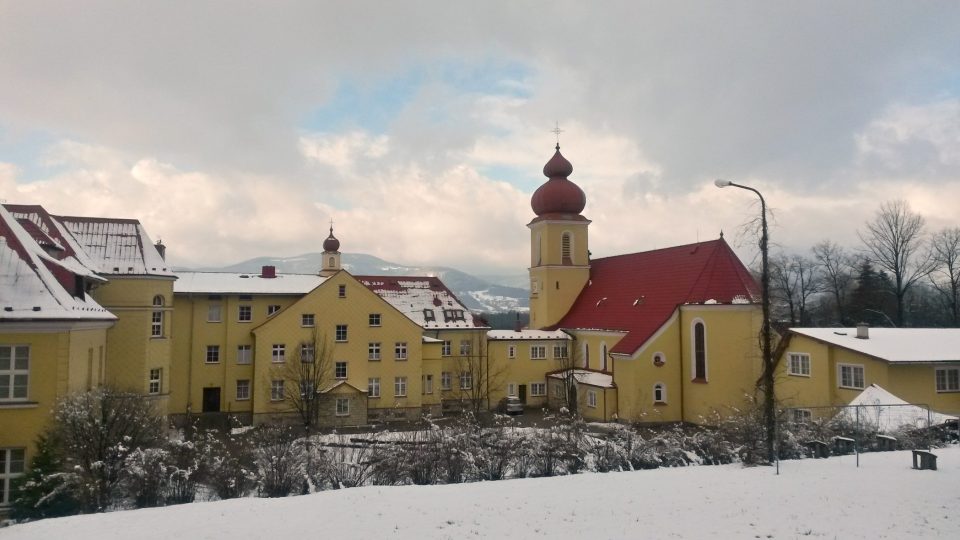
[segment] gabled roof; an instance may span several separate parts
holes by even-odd
[[[838,414],[852,421],[858,420],[862,423],[874,426],[881,432],[887,432],[894,431],[905,426],[912,427],[927,427],[928,420],[932,425],[941,424],[946,421],[958,417],[930,411],[926,408],[911,404],[886,390],[876,384],[871,384],[853,399],[848,405],[866,408],[859,411],[859,415],[850,409],[845,409]]]
[[[789,328],[791,332],[892,363],[919,363],[960,362],[960,328],[868,328],[868,339],[857,338],[857,328]]]
[[[89,264],[103,275],[145,275],[175,277],[138,220],[132,219],[56,216],[56,221],[64,227],[66,240],[75,251],[82,251],[89,260]]]
[[[353,276],[359,281],[421,327],[426,329],[487,328],[482,320],[472,315],[459,299],[436,277],[367,276]],[[429,313],[433,315],[433,320],[428,320]]]
[[[557,324],[555,328],[614,330],[627,332],[610,353],[633,354],[669,319],[678,306],[686,304],[747,304],[759,301],[758,287],[753,277],[722,238],[715,240],[645,252],[596,259],[591,261],[590,278],[566,316]]]

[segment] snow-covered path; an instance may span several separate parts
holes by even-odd
[[[859,469],[853,456],[782,462],[779,477],[771,467],[745,468],[739,465],[683,468],[439,486],[370,487],[280,499],[243,499],[55,519],[0,530],[2,540],[37,539],[106,540],[110,539],[293,538],[297,537],[384,538],[801,538],[960,538],[960,448],[937,450],[939,471],[913,471],[909,452],[861,454]]]

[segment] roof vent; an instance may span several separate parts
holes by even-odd
[[[275,266],[271,265],[263,265],[262,268],[260,277],[269,279],[276,278],[276,270]]]
[[[858,323],[856,327],[856,338],[861,339],[869,339],[869,325],[866,323]]]
[[[8,312],[12,312],[13,311],[13,307],[11,306],[5,306],[4,309],[4,311]]]
[[[33,306],[32,310],[35,312],[37,312],[41,311],[41,307],[39,306]]]

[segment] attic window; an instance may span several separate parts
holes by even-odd
[[[427,308],[423,310],[424,316],[424,320],[428,322],[430,321],[434,321],[436,320],[435,315],[433,309],[431,309]]]
[[[443,310],[445,322],[460,321],[465,321],[464,310],[445,309]]]

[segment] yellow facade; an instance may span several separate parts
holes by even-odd
[[[530,302],[530,327],[543,328],[555,324],[566,314],[589,279],[589,257],[587,228],[590,222],[578,215],[578,219],[536,219],[528,225],[531,233]]]
[[[568,339],[490,339],[487,344],[491,360],[492,370],[497,374],[496,379],[503,382],[490,392],[490,406],[495,407],[503,398],[509,395],[519,397],[527,407],[540,408],[547,406],[550,386],[547,375],[571,365],[570,355],[572,342]]]

